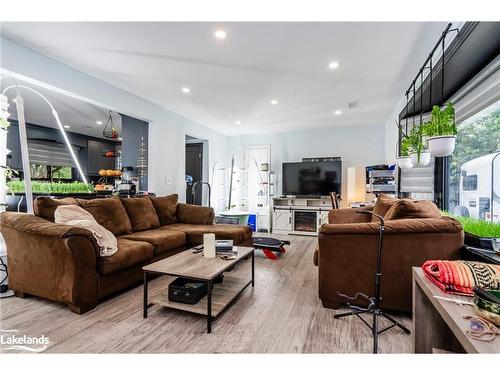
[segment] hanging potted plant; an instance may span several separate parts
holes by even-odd
[[[430,162],[431,155],[429,151],[426,150],[425,145],[423,139],[423,129],[420,125],[415,127],[407,134],[406,138],[409,145],[411,164],[412,163],[413,167],[422,167],[427,166]]]
[[[433,106],[431,121],[425,124],[424,129],[425,134],[429,137],[427,142],[429,150],[432,156],[437,157],[445,157],[451,155],[453,152],[455,147],[457,131],[455,121],[455,111],[452,103],[448,102],[444,109],[442,111],[437,105]]]
[[[408,137],[403,136],[401,140],[400,147],[400,155],[397,159],[398,165],[400,169],[409,169],[413,167],[409,153],[410,151],[410,144],[407,138]]]

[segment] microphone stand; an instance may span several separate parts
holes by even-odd
[[[387,314],[379,307],[381,298],[380,296],[381,280],[381,265],[383,238],[385,227],[385,223],[383,217],[370,211],[357,211],[357,213],[368,214],[375,216],[380,220],[378,247],[376,263],[375,282],[375,297],[369,297],[362,293],[357,292],[353,298],[337,292],[339,296],[352,300],[356,300],[360,296],[364,297],[370,302],[367,308],[357,306],[347,303],[347,307],[351,309],[351,311],[334,315],[334,319],[355,315],[364,322],[372,331],[374,341],[373,344],[373,353],[378,353],[378,335],[396,326],[402,329],[405,333],[410,334],[411,332],[402,324],[398,322]],[[378,324],[378,316],[383,316],[393,324],[379,331]],[[364,313],[373,314],[373,321],[371,325],[359,315]]]

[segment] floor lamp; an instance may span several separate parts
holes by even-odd
[[[80,164],[73,149],[57,112],[50,101],[43,95],[37,91],[27,86],[17,85],[14,80],[14,85],[8,86],[2,92],[4,95],[10,89],[16,89],[16,97],[14,101],[16,105],[19,128],[22,160],[23,171],[27,209],[27,213],[33,213],[33,197],[31,179],[31,174],[29,162],[28,146],[28,142],[24,110],[24,101],[20,93],[20,89],[28,90],[36,94],[44,100],[49,106],[64,140],[83,182],[87,184],[87,181]]]
[[[335,314],[334,319],[355,315],[366,325],[372,330],[373,340],[373,353],[378,353],[378,335],[396,326],[402,329],[407,334],[411,333],[405,326],[395,320],[382,310],[379,306],[381,298],[380,296],[381,286],[381,264],[382,256],[383,236],[385,228],[385,223],[383,217],[370,211],[358,211],[356,213],[373,215],[378,218],[380,222],[375,276],[375,297],[369,297],[362,293],[358,293],[353,297],[347,296],[338,292],[336,293],[340,296],[354,301],[359,296],[365,297],[370,302],[367,308],[352,305],[348,302],[348,307],[352,310],[345,313]],[[379,331],[378,323],[379,316],[383,316],[393,324]],[[373,321],[371,325],[364,319],[360,315],[365,313],[373,315]]]

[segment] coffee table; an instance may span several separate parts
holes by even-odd
[[[192,249],[180,253],[153,263],[143,267],[144,277],[143,317],[147,319],[148,308],[155,304],[165,307],[207,316],[207,333],[211,333],[212,322],[224,312],[250,284],[254,288],[255,263],[254,248],[234,246],[237,251],[236,259],[230,260],[223,260],[218,256],[208,259],[203,257],[203,253],[193,254]],[[196,304],[192,305],[169,301],[167,290],[163,290],[161,294],[154,296],[148,303],[148,286],[149,276],[154,274],[174,276],[171,283],[177,276],[207,283],[207,295]],[[244,279],[225,275],[223,282],[219,284],[214,284],[215,280],[228,269],[251,257],[251,279]]]

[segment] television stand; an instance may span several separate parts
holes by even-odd
[[[296,197],[273,198],[272,221],[272,233],[317,236],[320,228],[322,224],[328,223],[328,213],[332,208],[330,197],[311,198],[311,197],[302,198]]]

